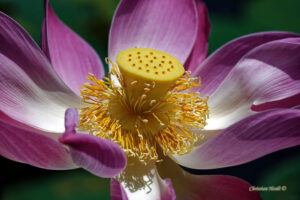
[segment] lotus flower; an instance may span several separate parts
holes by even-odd
[[[213,169],[243,164],[278,150],[298,145],[300,141],[300,112],[299,108],[300,76],[300,39],[298,34],[283,32],[265,32],[248,35],[229,42],[206,59],[207,45],[210,26],[205,5],[197,0],[122,0],[115,13],[110,31],[108,61],[110,65],[110,76],[103,80],[104,70],[100,59],[92,48],[58,19],[46,0],[45,5],[45,15],[42,33],[42,51],[23,28],[5,14],[0,13],[0,110],[0,154],[9,159],[45,169],[70,169],[81,167],[100,177],[111,177],[111,196],[113,200],[122,199],[260,199],[258,192],[249,192],[250,184],[235,177],[220,175],[194,175],[182,170],[177,164],[196,169]]]

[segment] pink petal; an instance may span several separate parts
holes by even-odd
[[[112,180],[111,185],[113,187],[112,190],[117,193],[112,194],[112,200],[140,199],[147,200],[175,200],[176,198],[172,185],[171,181],[167,179],[165,180],[161,179],[157,171],[156,167],[154,163],[149,163],[145,165],[137,160],[129,159],[127,167],[120,175],[115,178],[119,180]]]
[[[210,97],[210,99],[208,103],[210,108],[210,118],[205,129],[223,129],[243,118],[254,113],[251,109],[251,106],[284,99],[295,95],[300,94],[300,72],[299,68],[300,58],[300,38],[293,39],[286,39],[278,40],[264,44],[254,49],[245,55],[236,65],[224,81]]]
[[[50,6],[49,0],[45,0],[45,17],[43,26],[42,37],[42,46],[44,51],[49,58],[54,68],[60,77],[75,93],[80,94],[79,87],[81,87],[87,80],[88,73],[90,72],[94,74],[96,78],[101,78],[105,75],[104,69],[102,63],[94,49],[86,42],[79,36],[70,29],[58,19],[53,11]]]
[[[3,13],[0,13],[0,80],[0,110],[10,117],[27,125],[31,126],[51,132],[64,132],[64,113],[66,108],[72,106],[79,106],[81,102],[79,97],[74,94],[58,77],[52,68],[47,59],[39,48],[25,31],[14,21]]]
[[[166,178],[165,181],[166,187],[166,191],[164,195],[163,195],[161,199],[164,200],[176,200],[176,194],[174,189],[173,186],[171,179]]]
[[[182,169],[168,158],[163,158],[163,161],[158,167],[159,174],[163,177],[167,177],[171,178],[176,194],[178,200],[200,200],[204,199],[211,200],[220,200],[218,199],[227,200],[256,200],[261,199],[258,192],[254,191],[249,192],[250,184],[238,178],[230,176],[218,175],[194,175],[187,172]]]
[[[1,76],[0,89],[1,93],[0,100],[0,108],[3,113],[16,120],[27,125],[50,132],[64,132],[64,111],[70,106],[80,106],[80,99],[70,91],[60,91],[59,88],[55,89],[49,90],[38,85],[32,80],[30,76],[23,71],[21,67],[17,66],[16,64],[0,53],[0,78]]]
[[[190,187],[188,192],[186,196],[190,196],[190,200],[206,199],[213,200],[220,200],[218,199],[227,200],[241,200],[239,199],[248,200],[262,200],[262,199],[257,191],[250,191],[252,186],[245,181],[236,177],[223,175],[214,175],[198,176],[190,174],[186,177]],[[192,197],[192,193],[193,194],[196,195]],[[181,198],[184,199],[189,199],[187,198]]]
[[[43,135],[36,131],[27,130],[23,128],[10,124],[6,121],[2,121],[0,118],[0,155],[12,160],[19,162],[25,163],[37,167],[48,169],[71,169],[76,168],[69,154],[65,148],[59,143],[54,140],[47,137]]]
[[[208,14],[206,7],[204,3],[198,0],[196,0],[197,11],[198,17],[198,23],[197,38],[196,38],[194,46],[191,53],[188,58],[185,64],[184,65],[186,69],[187,70],[191,71],[195,71],[197,68],[207,56],[208,44],[208,39],[210,31],[210,24]]]
[[[16,65],[20,66],[25,73],[36,83],[43,89],[52,91],[54,88],[62,92],[70,92],[69,90],[63,83],[52,68],[48,60],[38,46],[33,40],[27,32],[17,23],[12,19],[0,11],[0,53],[9,59],[13,61]]]
[[[203,144],[195,148],[196,149],[187,155],[179,156],[173,156],[176,162],[186,167],[198,169],[211,169],[238,165],[249,162],[256,159],[273,152],[283,149],[295,146],[300,144],[300,109],[274,109],[269,111],[265,111],[248,117],[231,126],[215,136]]]
[[[122,149],[116,144],[108,140],[102,139],[92,135],[80,133],[75,133],[75,128],[78,122],[78,113],[76,109],[68,109],[66,112],[66,131],[63,136],[59,140],[60,142],[66,145],[70,148],[70,152],[73,160],[77,165],[85,169],[95,175],[101,177],[111,177],[115,176],[121,172],[126,166],[126,156]]]
[[[290,37],[298,37],[300,36],[292,33],[282,32],[263,32],[247,35],[236,39],[226,44],[219,49],[215,52],[207,59],[193,72],[193,76],[200,76],[202,85],[199,91],[204,95],[211,95],[225,78],[236,64],[241,58],[243,56],[251,50],[258,46],[268,42]]]
[[[110,182],[110,192],[111,200],[128,200],[128,198],[124,189],[121,185],[116,179],[112,178]]]
[[[196,6],[194,0],[154,0],[150,1],[128,0],[122,0],[119,5],[115,13],[111,27],[109,39],[109,57],[114,61],[118,52],[127,49],[136,47],[151,48],[167,52],[178,58],[183,64],[188,57],[193,47],[197,31],[197,19]]]
[[[299,105],[300,99],[300,94],[298,94],[284,99],[282,99],[275,101],[268,102],[258,105],[252,105],[251,109],[254,111],[261,111],[274,108],[291,108],[297,105]]]

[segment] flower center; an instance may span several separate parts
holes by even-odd
[[[81,108],[80,117],[80,129],[85,130],[96,136],[114,141],[121,146],[128,156],[138,157],[142,161],[146,162],[152,160],[159,161],[159,157],[157,152],[157,148],[161,148],[164,154],[174,154],[181,155],[190,152],[194,143],[202,136],[190,130],[202,128],[206,125],[206,121],[208,114],[207,99],[202,99],[198,92],[193,92],[189,89],[193,87],[200,87],[200,83],[198,78],[191,78],[189,72],[185,72],[183,67],[180,61],[171,55],[157,50],[144,48],[134,48],[119,52],[116,60],[118,67],[108,59],[107,60],[113,65],[109,77],[104,80],[98,80],[91,73],[88,78],[91,82],[85,83],[81,90],[81,95],[87,107]],[[112,81],[112,77],[116,78],[119,84]]]

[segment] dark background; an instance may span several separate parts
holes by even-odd
[[[6,200],[69,199],[109,199],[109,180],[96,177],[81,169],[66,171],[52,171],[40,169],[8,160],[0,156],[0,199]],[[300,33],[300,0],[293,0],[206,0],[212,26],[209,44],[209,54],[227,42],[233,39],[253,32],[279,30]],[[287,192],[260,192],[264,199],[278,199],[295,200],[300,199],[300,156],[300,147],[295,147],[270,154],[259,159],[243,165],[217,170],[188,170],[197,174],[225,174],[239,177],[256,186],[287,186]],[[102,59],[106,57],[109,27],[114,10],[118,3],[118,0],[51,0],[52,4],[58,16],[70,27],[90,43],[100,55]],[[0,0],[0,10],[17,20],[33,37],[38,43],[40,39],[40,30],[43,14],[43,0]]]

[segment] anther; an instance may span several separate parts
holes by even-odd
[[[156,103],[156,100],[151,100],[150,102],[150,106],[154,106],[152,105]]]
[[[143,123],[147,123],[150,122],[146,119],[143,119],[142,121]]]
[[[133,85],[137,83],[139,81],[135,80],[133,81],[129,84]]]
[[[145,94],[144,93],[141,97],[142,101],[144,99],[146,99],[147,95]]]
[[[154,80],[152,83],[152,88],[155,88],[156,84],[156,82]]]

